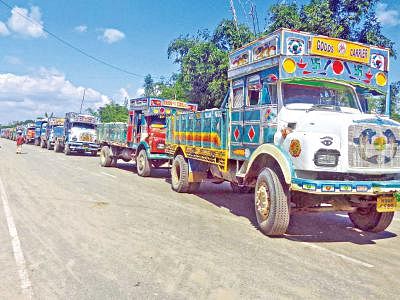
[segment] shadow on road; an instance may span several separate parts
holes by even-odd
[[[301,215],[292,215],[287,233],[283,238],[297,242],[307,242],[311,243],[330,242],[348,242],[362,245],[365,244],[375,244],[375,240],[386,239],[398,236],[390,231],[375,233],[364,232],[353,227],[352,223],[346,214],[332,213],[312,213]],[[197,196],[216,206],[226,208],[234,215],[244,217],[248,219],[254,227],[258,228],[258,226],[254,211],[254,204],[253,193],[249,194],[243,194],[233,193],[229,185],[225,183],[217,185],[210,183],[202,184]]]
[[[170,175],[169,168],[165,167],[163,167],[156,169],[152,169],[151,173],[151,177],[154,178],[162,178],[166,179],[170,177]],[[137,173],[136,165],[133,163],[117,163],[117,167],[116,168],[129,172],[134,173],[138,176]]]

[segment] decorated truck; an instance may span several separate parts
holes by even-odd
[[[25,138],[27,144],[28,143],[34,143],[35,139],[35,125],[28,124],[24,129],[24,133],[23,134]]]
[[[69,155],[73,152],[84,153],[88,152],[92,155],[96,157],[99,147],[97,140],[96,132],[97,122],[96,118],[90,115],[86,115],[73,112],[66,113],[64,124],[64,130],[62,138],[56,139],[54,146],[56,152],[63,150],[65,155]]]
[[[45,142],[43,138],[45,137],[47,124],[48,122],[47,118],[37,118],[35,122],[35,135],[34,144],[37,146],[41,146],[43,149],[45,146]]]
[[[197,111],[197,105],[174,100],[146,97],[148,98],[131,99],[128,119],[128,123],[104,123],[98,125],[97,132],[101,149],[100,154],[100,164],[104,167],[116,166],[117,160],[121,159],[126,162],[135,161],[138,175],[145,177],[150,176],[152,168],[158,168],[167,162],[169,158],[165,151],[165,137],[166,133],[165,124],[166,116],[173,114],[178,114],[184,111]]]
[[[61,151],[60,142],[62,142],[64,134],[64,118],[60,118],[53,117],[49,118],[45,136],[46,148],[49,150],[54,149],[55,152],[59,152]],[[56,146],[56,141],[58,141],[57,145],[57,149],[56,150],[55,144]]]
[[[400,124],[387,117],[390,107],[386,95],[388,88],[389,54],[388,49],[290,30],[280,29],[231,53],[228,74],[230,93],[220,109],[214,109],[172,116],[167,119],[166,152],[172,157],[171,180],[172,188],[178,192],[195,192],[201,182],[210,178],[229,181],[236,190],[254,190],[255,214],[261,231],[268,235],[281,235],[286,233],[291,215],[301,213],[335,211],[347,212],[354,225],[362,230],[376,232],[385,230],[391,222],[395,211],[400,208]]]

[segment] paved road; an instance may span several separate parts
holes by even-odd
[[[31,297],[37,299],[215,299],[316,298],[396,298],[400,292],[399,274],[400,266],[400,223],[399,214],[386,232],[378,234],[363,233],[354,229],[346,215],[336,214],[315,214],[293,218],[289,232],[284,238],[268,238],[256,229],[251,196],[232,193],[228,185],[203,184],[198,195],[177,194],[171,190],[166,169],[156,172],[155,178],[142,178],[136,175],[132,165],[119,163],[117,168],[100,168],[97,157],[68,156],[29,145],[24,146],[24,154],[16,156],[13,142],[0,138],[0,207],[0,290],[1,299],[22,299]]]

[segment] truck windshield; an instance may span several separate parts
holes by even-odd
[[[86,129],[95,129],[96,125],[95,124],[83,123],[79,122],[75,122],[74,124],[73,122],[73,127],[76,127]]]
[[[358,113],[360,110],[355,93],[352,88],[344,85],[326,82],[322,82],[314,81],[316,82],[294,83],[282,83],[283,104],[287,109],[310,110],[330,110],[351,113]]]
[[[166,120],[165,116],[161,116],[155,115],[154,116],[150,116],[150,125],[164,125],[166,124]]]

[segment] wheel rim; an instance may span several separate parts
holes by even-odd
[[[143,170],[145,163],[145,161],[143,155],[139,155],[137,163],[138,163],[138,168],[141,172]]]
[[[270,209],[270,201],[269,192],[268,188],[265,183],[262,183],[258,188],[256,194],[255,193],[256,201],[256,209],[258,213],[258,214],[262,220],[263,221],[267,219],[269,215]]]

